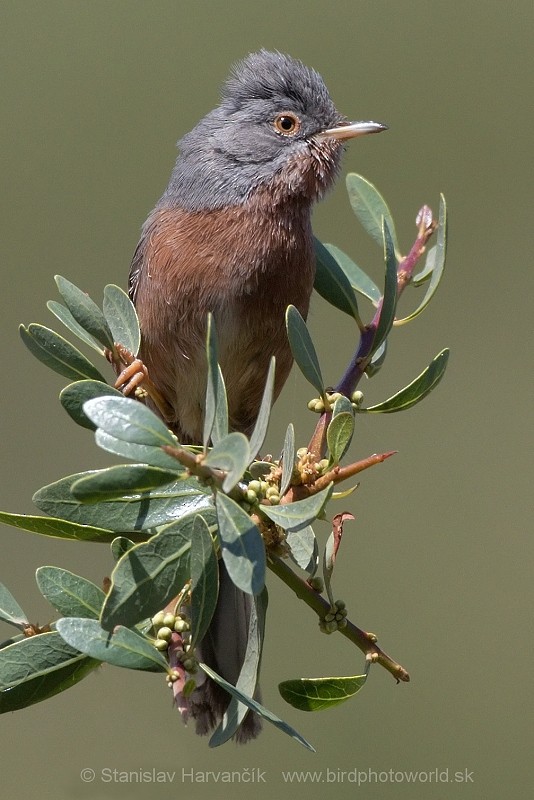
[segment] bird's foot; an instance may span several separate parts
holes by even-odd
[[[167,422],[172,418],[172,408],[150,378],[147,366],[127,348],[123,345],[116,343],[115,348],[120,359],[120,364],[113,360],[113,365],[118,374],[114,387],[119,390],[127,397],[133,394],[137,399],[144,400],[147,396],[152,400],[163,420]]]

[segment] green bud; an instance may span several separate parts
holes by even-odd
[[[162,626],[165,615],[165,611],[159,611],[151,620],[153,625],[156,629]]]
[[[334,620],[335,618],[335,614],[331,612],[325,614],[324,619],[326,624]]]
[[[315,411],[315,407],[317,400],[318,399],[311,399],[307,404],[308,409],[311,411]]]
[[[341,600],[336,600],[335,603],[335,605],[338,610],[341,610],[345,608],[347,606],[346,605],[345,601]]]
[[[195,659],[191,658],[185,658],[182,662],[183,666],[185,670],[192,673],[196,671],[197,667],[197,664]]]
[[[261,482],[258,480],[252,480],[248,485],[248,490],[251,491],[257,495],[257,494],[261,493]]]
[[[164,616],[162,625],[168,627],[172,628],[174,624],[176,619],[175,615],[169,612],[167,612]]]
[[[340,619],[342,620],[337,621],[337,626],[340,630],[346,627],[348,623],[347,619],[345,618]]]
[[[177,619],[175,622],[173,627],[174,631],[178,633],[182,633],[189,630],[189,622],[184,619]]]
[[[164,626],[159,629],[158,634],[158,639],[164,640],[168,642],[170,639],[172,635],[172,631],[170,627]]]
[[[279,496],[279,491],[278,487],[273,486],[269,486],[265,494],[269,500],[272,495],[276,495]]]
[[[269,487],[269,485],[267,482],[267,481],[262,480],[260,483],[260,492],[262,495],[266,493]]]
[[[155,640],[154,645],[156,649],[160,651],[164,651],[167,650],[168,646],[168,642],[165,640],[159,638]]]
[[[308,582],[312,589],[319,593],[322,593],[324,589],[324,582],[322,578],[318,576],[314,576],[309,579]]]
[[[280,502],[280,496],[277,494],[271,494],[268,498],[272,506],[273,505],[278,505]]]
[[[325,623],[325,629],[327,633],[331,633],[335,632],[338,628],[338,623],[334,620]]]
[[[358,406],[362,403],[364,397],[362,392],[358,390],[357,390],[352,393],[350,400]]]
[[[254,491],[249,488],[246,493],[245,498],[246,496],[246,501],[252,505],[256,503],[258,499],[256,492]]]

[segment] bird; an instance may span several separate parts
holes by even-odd
[[[314,282],[315,262],[311,217],[313,206],[335,184],[345,144],[351,138],[386,130],[385,124],[373,122],[351,122],[338,111],[320,74],[288,54],[262,49],[237,62],[224,84],[219,104],[178,142],[179,153],[167,187],[144,224],[130,268],[129,293],[137,311],[142,336],[139,356],[152,389],[147,402],[160,414],[182,444],[201,443],[207,372],[205,345],[208,313],[212,313],[218,338],[218,356],[228,393],[229,429],[249,435],[254,428],[272,355],[276,358],[273,403],[288,377],[293,361],[284,323],[286,308],[292,303],[306,320]],[[200,647],[205,662],[234,685],[244,658],[251,598],[233,585],[220,560],[220,598],[210,629]],[[191,709],[198,733],[207,733],[220,721],[230,697],[209,679],[193,695]],[[249,711],[238,732],[237,740],[243,742],[255,737],[260,729],[258,715]]]

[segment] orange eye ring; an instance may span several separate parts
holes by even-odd
[[[286,136],[294,136],[300,130],[301,124],[300,120],[293,112],[284,112],[277,115],[274,120],[274,128],[279,133]]]

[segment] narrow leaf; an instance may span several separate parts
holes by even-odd
[[[270,362],[262,399],[258,415],[252,435],[250,438],[250,453],[252,458],[257,457],[262,446],[266,435],[269,422],[273,398],[275,375],[275,357],[273,356]]]
[[[257,527],[246,512],[233,500],[221,492],[217,492],[216,505],[219,534],[223,559],[228,572],[234,584],[248,594],[259,594],[263,588],[265,579],[266,559],[264,542]]]
[[[113,531],[98,527],[68,521],[60,518],[35,516],[19,514],[13,514],[6,512],[0,512],[0,522],[23,530],[48,536],[70,540],[85,541],[111,542],[115,535]]]
[[[18,628],[23,628],[28,623],[27,616],[8,589],[0,582],[0,620],[13,625]]]
[[[119,287],[109,283],[104,289],[103,313],[110,330],[113,342],[122,344],[134,355],[138,354],[141,337],[138,318],[133,303],[125,292]]]
[[[222,470],[227,473],[223,482],[223,490],[229,493],[242,477],[250,461],[250,453],[249,442],[245,435],[239,432],[232,432],[223,439],[218,442],[208,453],[204,460],[204,464],[210,467]]]
[[[40,489],[33,497],[33,502],[44,512],[83,525],[100,527],[111,531],[122,532],[147,530],[178,519],[189,513],[212,507],[211,493],[199,485],[196,479],[183,480],[137,496],[118,497],[113,500],[92,504],[81,503],[74,498],[71,492],[72,484],[89,473],[83,472],[59,480]],[[104,541],[111,541],[107,537]]]
[[[192,588],[191,600],[192,635],[190,645],[193,649],[197,642],[202,641],[211,621],[217,602],[219,582],[218,561],[215,550],[213,539],[206,521],[199,514],[194,520],[191,540],[190,561],[191,583]]]
[[[53,696],[73,686],[99,665],[100,661],[89,658],[67,644],[56,631],[24,638],[0,650],[0,713],[9,712],[24,708]]]
[[[330,459],[333,465],[338,464],[347,450],[351,442],[354,430],[354,417],[352,412],[344,411],[333,416],[327,429],[327,442],[330,455]]]
[[[217,408],[219,388],[219,375],[217,341],[217,337],[213,315],[209,312],[207,321],[206,344],[207,372],[206,397],[204,413],[203,440],[204,447],[207,448],[211,438],[217,413]]]
[[[289,305],[286,311],[286,324],[288,337],[291,349],[294,359],[304,376],[322,397],[324,394],[324,386],[319,363],[315,349],[312,340],[305,323],[302,317],[295,306]]]
[[[383,233],[385,266],[385,282],[383,299],[372,348],[374,353],[385,340],[391,329],[394,321],[397,298],[397,262],[394,250],[393,241],[386,220],[384,219]]]
[[[259,703],[251,698],[245,695],[235,687],[230,684],[204,663],[200,663],[201,668],[212,680],[223,688],[232,696],[260,715],[264,719],[269,722],[282,731],[293,738],[305,747],[313,752],[316,752],[312,745],[294,729]]]
[[[364,228],[379,245],[383,243],[382,226],[383,217],[391,233],[391,238],[395,251],[398,252],[397,239],[392,215],[384,199],[373,184],[358,174],[349,173],[346,178],[346,185],[350,203],[354,212]]]
[[[142,464],[133,464],[129,465],[118,465],[95,471],[81,478],[72,484],[71,491],[73,496],[82,503],[97,503],[129,495],[137,495],[149,492],[159,487],[175,482],[178,476],[178,471],[167,470]]]
[[[83,407],[84,412],[95,425],[109,434],[125,441],[154,446],[161,446],[165,445],[176,446],[176,439],[161,420],[149,409],[138,401],[124,397],[97,397],[86,402]]]
[[[96,426],[86,415],[83,410],[83,404],[88,400],[98,397],[109,396],[122,397],[121,393],[106,383],[94,380],[81,380],[70,384],[63,389],[60,394],[60,401],[65,410],[74,421],[81,426],[95,431]]]
[[[101,429],[97,429],[95,433],[95,441],[97,445],[106,451],[134,461],[169,470],[173,470],[178,473],[184,472],[185,468],[177,460],[167,453],[160,447],[139,444],[125,441],[117,438],[105,432]]]
[[[326,543],[323,556],[323,574],[326,592],[330,601],[332,608],[334,605],[334,599],[331,586],[331,580],[338,551],[342,540],[344,523],[347,520],[353,520],[354,516],[348,512],[345,512],[335,515],[332,521],[332,531]]]
[[[419,402],[435,388],[445,373],[449,355],[449,350],[445,349],[436,356],[428,367],[416,378],[412,382],[395,394],[386,400],[380,403],[364,409],[359,409],[359,412],[372,413],[390,413],[407,409]]]
[[[69,617],[58,620],[56,624],[57,631],[66,642],[73,647],[91,657],[120,667],[155,672],[168,672],[168,665],[162,654],[144,637],[126,627],[118,626],[112,633],[101,628],[97,620],[83,618]]]
[[[59,291],[67,307],[76,321],[90,334],[105,347],[112,349],[114,342],[109,326],[101,310],[88,295],[62,276],[56,274],[55,279]]]
[[[74,318],[68,308],[56,301],[47,301],[47,307],[65,326],[81,340],[101,355],[104,355],[104,349],[101,344],[82,327]]]
[[[376,306],[380,300],[382,294],[379,288],[369,276],[346,254],[335,245],[326,243],[324,247],[335,260],[340,268],[347,278],[353,290],[364,296]]]
[[[298,530],[309,525],[320,516],[323,509],[331,495],[333,488],[333,484],[331,484],[324,489],[308,498],[294,502],[276,506],[261,505],[261,511],[274,522],[279,525],[285,530]]]
[[[280,496],[283,497],[290,485],[295,465],[295,434],[293,424],[289,423],[286,432],[282,454],[282,474],[280,484]]]
[[[314,574],[317,568],[318,556],[318,549],[317,540],[312,527],[308,525],[298,530],[291,530],[286,533],[286,544],[290,550],[290,556],[295,563],[302,569],[310,574]]]
[[[65,339],[54,331],[36,323],[32,323],[26,328],[23,324],[18,328],[23,342],[33,355],[44,364],[57,373],[71,380],[90,379],[105,382],[104,377],[82,353]]]
[[[105,596],[104,592],[92,582],[67,570],[52,566],[42,566],[36,570],[36,578],[39,589],[43,595],[55,609],[65,616],[80,617],[98,619]]]
[[[146,542],[134,546],[118,561],[111,575],[111,588],[103,607],[101,615],[101,624],[107,630],[112,630],[116,624],[131,626],[152,615],[165,606],[183,588],[190,577],[190,548],[196,514],[190,514],[180,520],[165,527]],[[214,518],[210,514],[207,518],[211,522]]]
[[[346,701],[358,693],[365,683],[367,677],[365,674],[349,677],[304,678],[284,681],[279,684],[279,691],[284,700],[292,706],[302,711],[318,711],[333,707]]]
[[[314,239],[316,262],[316,271],[314,283],[315,290],[329,303],[355,319],[361,329],[362,324],[359,314],[356,296],[349,280],[342,267],[330,251],[319,240]]]
[[[437,244],[429,251],[425,268],[424,273],[427,274],[427,269],[431,269],[430,281],[425,294],[419,306],[410,314],[404,318],[395,320],[395,325],[401,325],[406,323],[418,316],[429,304],[437,289],[443,275],[445,265],[446,253],[447,227],[447,216],[445,198],[441,195],[437,233]],[[419,276],[415,276],[413,280],[414,285],[425,279],[421,274]]]

